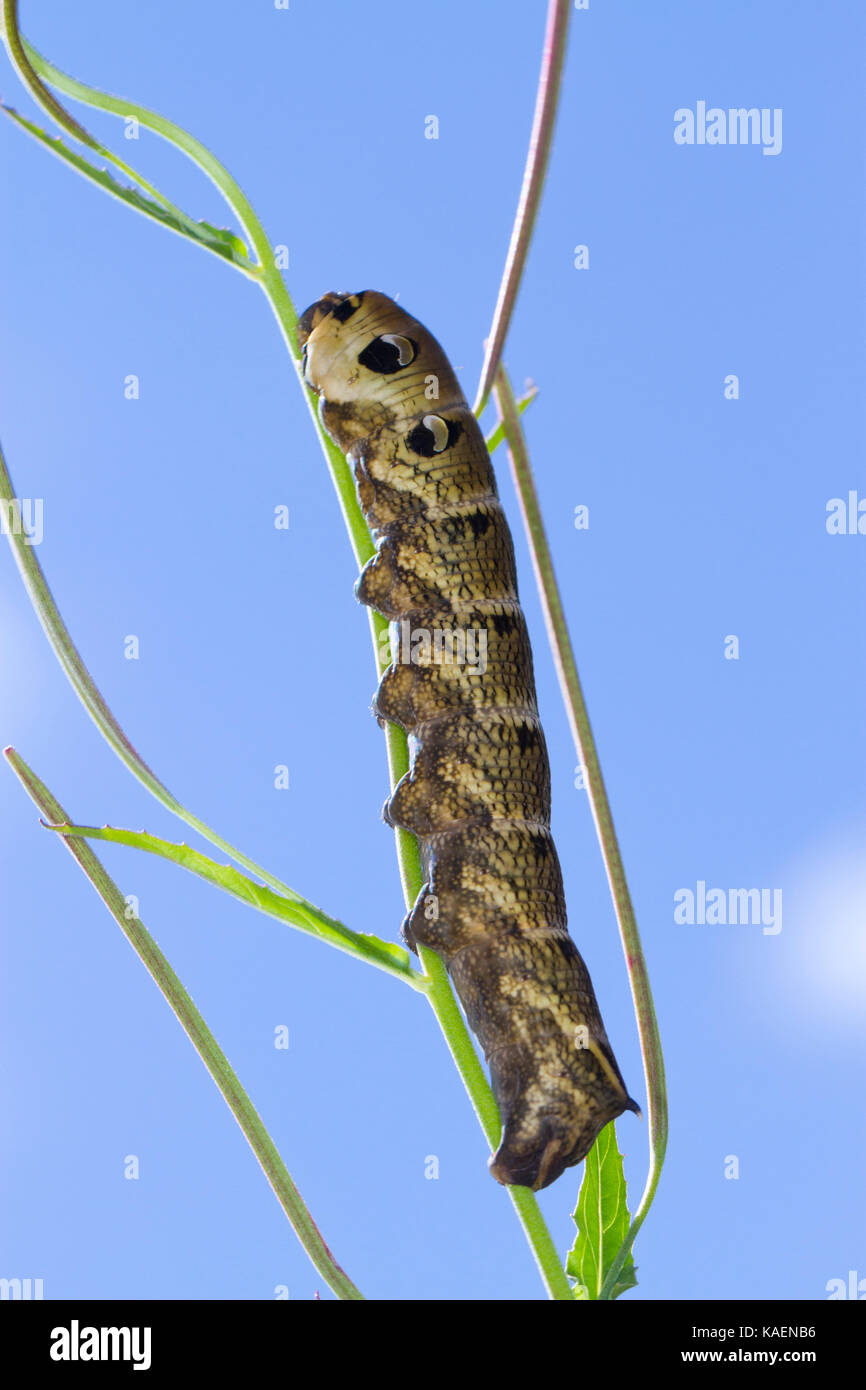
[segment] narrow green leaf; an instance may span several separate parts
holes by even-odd
[[[61,137],[52,136],[18,113],[15,109],[3,104],[1,109],[20,126],[54,153],[113,196],[179,234],[195,240],[205,248],[229,261],[249,274],[257,274],[257,268],[249,259],[243,241],[228,229],[219,229],[204,221],[195,222],[178,209],[162,206],[132,186],[119,183],[107,169],[96,168],[85,158],[64,144]]]
[[[372,935],[355,932],[323,913],[300,895],[285,897],[249,878],[229,864],[220,864],[184,843],[178,844],[163,840],[144,831],[136,832],[110,827],[94,827],[68,824],[50,825],[45,826],[66,836],[107,841],[142,850],[171,861],[257,910],[311,933],[332,945],[379,967],[420,989],[425,989],[424,977],[412,967],[410,955],[405,949]]]
[[[485,442],[489,453],[493,452],[506,437],[505,422],[501,421],[486,438]],[[538,393],[538,387],[529,382],[529,388],[524,396],[516,402],[518,414],[522,414],[537,397]]]
[[[606,1274],[619,1250],[629,1228],[629,1216],[622,1156],[618,1150],[614,1123],[604,1128],[586,1159],[584,1176],[573,1218],[578,1229],[574,1244],[567,1258],[566,1273],[576,1281],[574,1297],[581,1300],[596,1300],[600,1295]],[[635,1265],[630,1252],[609,1295],[613,1299],[637,1284]]]
[[[296,316],[274,261],[273,250],[260,223],[241,188],[224,167],[204,145],[183,128],[154,112],[127,98],[118,98],[82,83],[54,66],[22,37],[21,44],[27,59],[40,78],[73,99],[126,119],[133,117],[190,159],[216,186],[248,237],[259,262],[248,260],[249,274],[254,274],[268,294],[293,357],[299,357],[294,331]],[[133,178],[164,203],[163,195],[146,183],[137,172],[132,171]],[[129,170],[110,150],[107,156],[110,161]]]

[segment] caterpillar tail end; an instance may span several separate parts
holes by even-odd
[[[567,1168],[579,1164],[587,1155],[602,1129],[626,1109],[640,1115],[640,1109],[630,1097],[615,1114],[608,1117],[590,1131],[583,1133],[576,1145],[571,1134],[565,1133],[554,1123],[543,1125],[538,1141],[528,1148],[506,1129],[499,1147],[489,1161],[489,1171],[499,1184],[525,1186],[534,1191],[540,1191],[556,1181]]]
[[[507,1084],[503,1086],[503,1067],[493,1064],[491,1077],[504,1122],[501,1144],[489,1161],[490,1174],[502,1185],[521,1185],[538,1192],[556,1181],[566,1169],[583,1162],[604,1127],[628,1110],[640,1116],[640,1108],[621,1085],[594,1085],[585,1079],[579,1093],[560,1091],[558,1095],[531,1082],[524,1090],[516,1094]]]

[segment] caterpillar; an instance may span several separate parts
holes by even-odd
[[[497,1181],[540,1190],[585,1157],[605,1123],[638,1106],[629,1096],[606,1035],[589,974],[568,932],[561,869],[550,831],[550,770],[538,714],[530,642],[519,603],[513,546],[483,436],[440,345],[427,329],[383,293],[366,291],[354,294],[328,292],[301,315],[298,328],[305,379],[318,394],[321,423],[353,467],[360,504],[378,547],[356,582],[356,597],[391,621],[392,661],[382,678],[372,708],[379,720],[399,723],[409,735],[410,767],[384,806],[383,819],[416,835],[426,881],[401,930],[409,947],[428,946],[441,957],[490,1066],[491,1082],[503,1123],[502,1139],[488,1166]]]

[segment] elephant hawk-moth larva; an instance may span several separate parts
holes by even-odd
[[[513,545],[482,434],[439,344],[425,328],[380,292],[327,294],[304,313],[298,325],[306,380],[319,393],[322,424],[354,468],[359,500],[378,547],[357,581],[356,596],[395,624],[401,639],[375,697],[374,714],[403,726],[410,738],[411,767],[386,804],[384,819],[417,835],[426,881],[402,928],[407,944],[428,946],[444,960],[470,1023],[483,1046],[503,1123],[502,1142],[489,1164],[497,1181],[541,1189],[584,1158],[602,1127],[635,1104],[629,1097],[604,1029],[587,968],[568,933],[560,866],[550,833],[550,773],[545,741],[539,724],[530,643],[517,592]]]

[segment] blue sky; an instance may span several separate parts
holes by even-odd
[[[555,152],[506,357],[517,386],[531,375],[541,391],[526,420],[538,487],[653,979],[668,1069],[672,1137],[660,1193],[636,1248],[640,1298],[825,1298],[828,1280],[866,1277],[863,1210],[864,858],[864,535],[827,533],[827,503],[866,493],[864,466],[864,182],[860,69],[866,17],[848,3],[592,4],[573,18]],[[0,428],[18,494],[44,499],[40,560],[83,656],[125,731],[176,795],[229,839],[350,926],[395,939],[403,911],[391,836],[378,817],[388,785],[382,736],[368,710],[375,682],[366,618],[352,596],[353,560],[315,436],[265,300],[241,275],[102,195],[5,121],[0,127],[4,192]],[[236,4],[23,4],[24,32],[61,68],[159,111],[201,137],[239,180],[274,242],[289,246],[288,287],[299,310],[328,289],[381,288],[430,325],[473,395],[521,179],[541,46],[544,6],[311,2]],[[42,829],[12,774],[0,776],[3,874],[1,1276],[43,1278],[46,1297],[260,1298],[330,1296],[296,1241],[229,1113],[167,1007],[70,857]],[[116,847],[100,847],[244,1080],[336,1257],[369,1298],[536,1298],[544,1296],[508,1199],[486,1173],[484,1143],[429,1009],[399,984],[238,905],[171,867]],[[0,554],[0,742],[16,746],[76,819],[185,835],[115,760],[64,681],[4,550]],[[553,826],[564,867],[571,931],[587,960],[628,1088],[643,1100],[639,1052],[613,914],[545,637],[504,455],[494,458],[515,539],[553,774]],[[155,137],[125,142],[119,121],[75,110],[193,215],[225,223],[217,192]],[[781,148],[675,143],[675,112],[699,106],[782,111]],[[781,892],[781,928],[675,921],[675,894],[699,886]],[[628,1115],[617,1126],[633,1201],[646,1175],[646,1124]],[[576,1171],[541,1196],[558,1245],[571,1244]],[[4,60],[2,98],[32,110]],[[278,503],[291,510],[287,533],[271,524]],[[140,399],[123,398],[128,373],[140,377]],[[273,788],[278,763],[290,767],[288,791]],[[138,1155],[140,1179],[124,1179],[126,1155]],[[126,635],[139,637],[140,659],[124,659]],[[423,138],[427,115],[439,116],[439,140]],[[589,247],[589,269],[574,269],[575,246]],[[439,1157],[439,1180],[424,1179],[427,1155]],[[589,529],[574,529],[576,506],[589,507]]]

